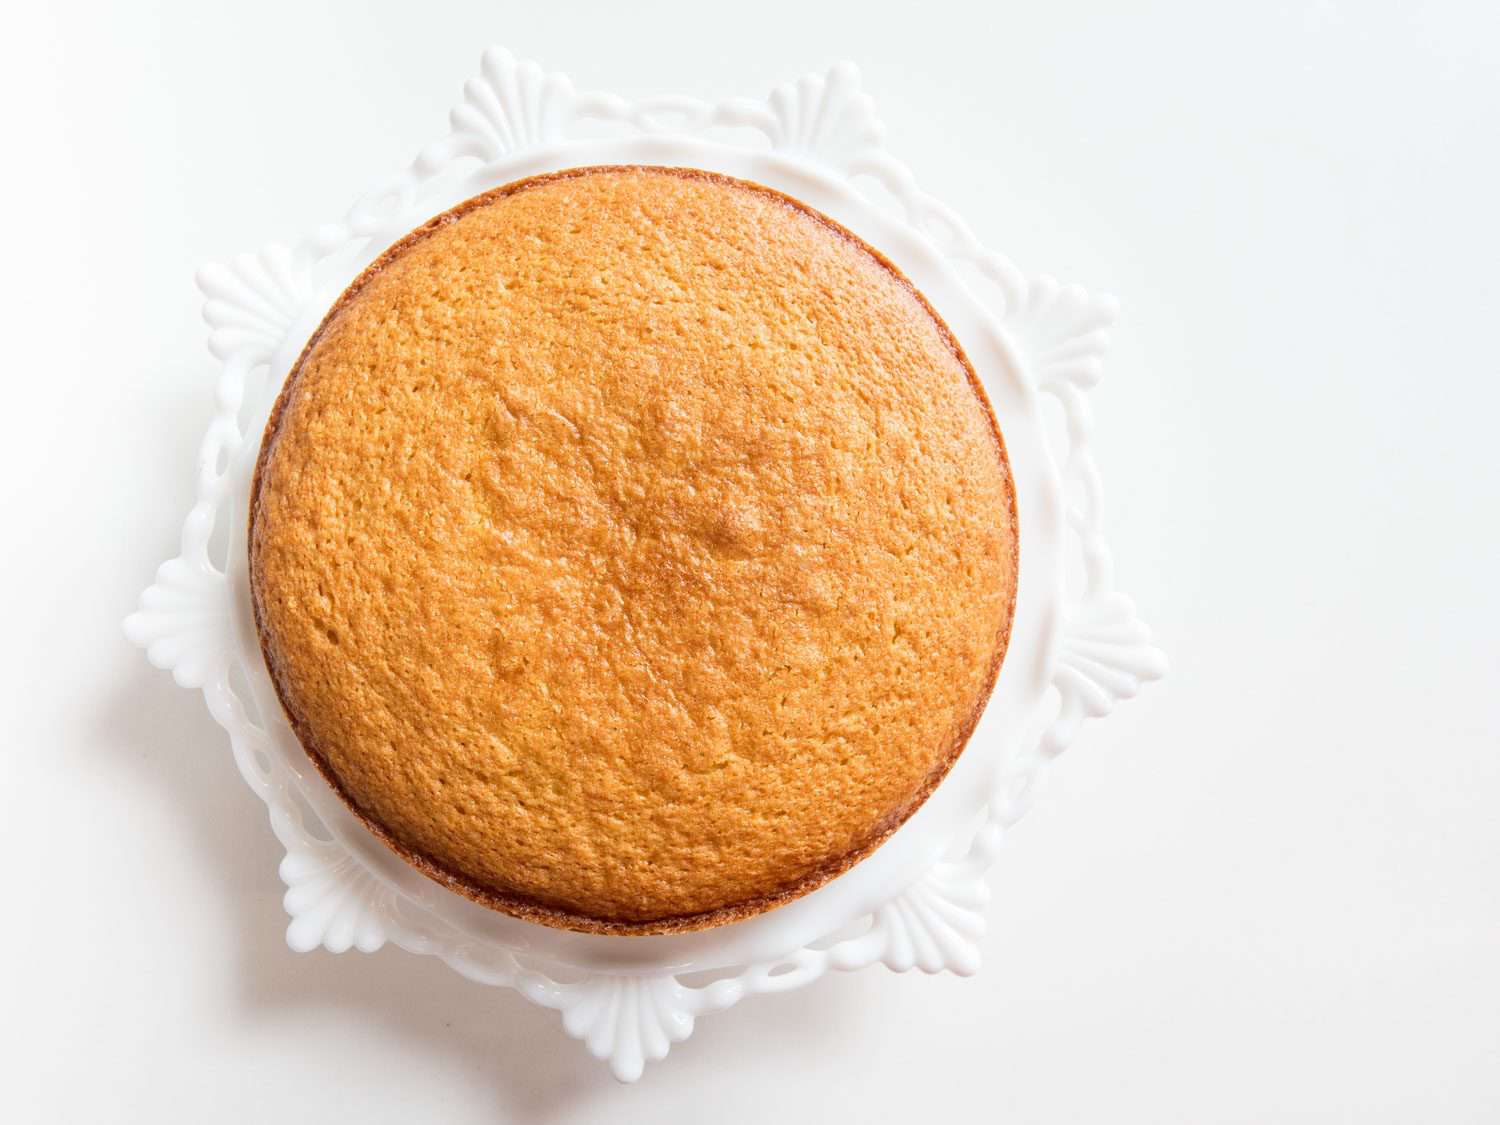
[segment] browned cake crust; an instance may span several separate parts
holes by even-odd
[[[834,221],[769,188],[692,169],[617,166],[575,169],[512,183],[463,203],[394,244],[337,300],[291,372],[269,419],[252,487],[248,548],[255,619],[270,674],[292,727],[320,772],[373,833],[430,877],[494,909],[553,926],[616,935],[701,929],[762,912],[814,889],[870,853],[916,810],[955,762],[995,684],[1010,631],[1018,566],[1014,491],[999,429],[979,381],[945,324],[892,264]]]

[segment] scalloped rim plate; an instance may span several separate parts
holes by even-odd
[[[910,171],[882,148],[883,131],[850,63],[778,88],[767,99],[706,102],[680,96],[632,102],[607,93],[577,91],[566,77],[491,47],[451,117],[451,132],[421,151],[408,169],[360,199],[347,215],[292,247],[278,245],[199,271],[212,352],[223,361],[214,416],[200,452],[197,502],[185,521],[180,555],[164,564],[126,624],[127,635],[184,687],[200,689],[288,853],[281,866],[292,949],[373,950],[387,942],[440,957],[471,980],[509,987],[562,1014],[565,1029],[627,1082],[691,1033],[695,1018],[751,995],[801,987],[831,969],[850,970],[881,962],[896,970],[976,972],[988,893],[985,877],[1005,830],[1025,811],[1044,763],[1066,746],[1083,718],[1102,716],[1166,668],[1128,599],[1114,590],[1101,525],[1097,469],[1089,452],[1086,392],[1099,378],[1115,302],[1042,278],[1028,281],[1003,257],[982,248],[957,216],[918,189]],[[332,301],[368,262],[415,225],[480,191],[543,171],[608,162],[703,167],[776,187],[831,215],[887,255],[915,282],[961,339],[1002,420],[1017,489],[1022,548],[1016,619],[997,690],[958,764],[923,807],[871,857],[806,897],[755,918],[697,933],[621,939],[552,929],[489,911],[425,878],[372,837],[313,770],[278,706],[253,628],[242,535],[259,436],[281,382]],[[1061,406],[1061,433],[1042,423],[1042,395]],[[1081,579],[1065,583],[1070,557]]]

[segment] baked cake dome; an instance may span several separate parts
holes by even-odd
[[[317,768],[373,833],[429,876],[492,908],[553,926],[626,935],[697,929],[753,915],[814,889],[870,853],[920,805],[959,756],[997,679],[1014,611],[1018,542],[1013,488],[1000,431],[980,384],[950,330],[892,264],[832,220],[774,190],[705,171],[635,166],[582,168],[520,181],[473,198],[388,249],[337,301],[289,375],[266,430],[252,492],[249,548],[254,612],[266,661],[289,722]]]

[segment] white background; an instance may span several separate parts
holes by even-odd
[[[0,827],[7,860],[0,948],[0,1119],[19,1122],[591,1122],[908,1121],[1218,1123],[1500,1121],[1500,358],[1500,19],[1482,3],[871,3],[834,10],[815,3],[361,3],[40,7],[6,17],[4,294],[5,436],[0,448],[3,740]],[[1119,294],[1125,312],[1095,412],[1120,578],[1174,660],[1173,677],[1086,732],[1001,860],[985,970],[971,980],[863,972],[714,1016],[635,1088],[618,1087],[547,1012],[406,953],[293,955],[284,947],[277,844],[203,705],[125,645],[118,624],[175,543],[213,383],[192,277],[198,264],[310,230],[434,137],[489,41],[570,71],[583,86],[637,93],[750,94],[845,56],[860,62],[898,153],[1018,265]]]

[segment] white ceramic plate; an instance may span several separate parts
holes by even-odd
[[[421,153],[406,172],[362,198],[346,217],[293,246],[278,246],[200,271],[212,351],[224,362],[216,410],[200,455],[198,499],[184,526],[181,556],[165,563],[125,628],[183,686],[202,689],[212,714],[228,731],[240,772],[266,803],[287,855],[281,866],[293,949],[373,950],[389,940],[412,951],[435,954],[475,981],[508,986],[563,1014],[564,1026],[628,1081],[690,1033],[696,1016],[754,994],[800,987],[831,969],[855,969],[880,961],[897,970],[974,972],[988,893],[984,878],[1005,829],[1023,812],[1042,763],[1066,746],[1082,717],[1102,715],[1166,669],[1128,600],[1113,590],[1099,518],[1097,473],[1089,453],[1085,392],[1097,381],[1114,303],[1044,279],[1028,281],[1003,258],[980,247],[957,216],[918,190],[910,172],[881,148],[882,129],[851,65],[780,88],[764,101],[670,98],[641,102],[576,90],[567,78],[491,48],[451,118],[453,130]],[[1019,596],[1009,649],[994,696],[958,764],[923,807],[882,847],[847,873],[791,904],[743,922],[690,934],[620,938],[555,930],[489,911],[425,878],[369,834],[313,769],[278,706],[251,621],[245,542],[250,478],[267,415],[285,376],[332,302],[365,265],[410,229],[477,192],[537,173],[575,166],[625,163],[706,168],[773,186],[834,217],[893,260],[921,289],[960,340],[996,407],[1014,472],[1021,534]],[[1056,400],[1060,425],[1044,425],[1042,396]]]

